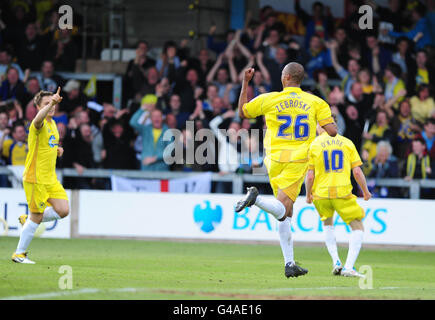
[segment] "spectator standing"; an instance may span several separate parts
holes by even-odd
[[[116,120],[110,120],[105,126],[103,130],[104,151],[103,152],[103,167],[109,169],[136,169],[134,151],[131,142],[126,134],[123,126],[121,121]]]
[[[392,147],[388,142],[384,141],[380,141],[377,145],[376,157],[369,161],[363,156],[364,163],[363,166],[363,170],[367,177],[372,178],[378,179],[387,178],[399,178],[399,171],[398,167],[397,158],[392,155]],[[368,183],[369,189],[375,197],[390,197],[395,195],[394,191],[392,191],[384,187],[379,187],[371,185],[371,183]]]
[[[70,79],[63,88],[63,91],[67,94],[63,98],[59,106],[59,110],[64,112],[71,117],[75,113],[79,111],[87,110],[87,99],[85,95],[80,91],[80,83],[76,80]]]
[[[342,80],[341,86],[344,91],[345,95],[348,95],[351,89],[352,84],[357,81],[358,72],[359,72],[361,68],[359,63],[356,59],[352,58],[348,60],[348,70],[345,69],[339,64],[336,51],[338,46],[337,41],[332,41],[326,44],[329,49],[332,65],[339,76]]]
[[[148,56],[148,51],[149,47],[148,42],[143,40],[138,43],[137,45],[135,58],[129,61],[126,71],[125,76],[125,93],[128,98],[132,98],[136,92],[138,92],[141,88],[146,79],[146,73],[149,67],[155,67],[156,61]]]
[[[413,118],[422,124],[424,124],[428,118],[430,118],[435,109],[435,104],[434,100],[430,95],[429,90],[429,86],[425,84],[421,84],[418,88],[417,95],[410,98],[411,110]]]
[[[200,84],[197,69],[191,68],[184,72],[180,73],[177,79],[173,92],[177,94],[181,100],[181,111],[184,112],[191,113],[194,111],[196,104],[196,100],[200,98],[204,91]]]
[[[391,63],[386,67],[384,75],[386,83],[385,84],[385,99],[387,102],[391,99],[398,95],[401,90],[405,89],[405,85],[402,79],[400,78],[401,72],[400,66],[394,63]],[[400,97],[393,106],[396,111],[398,107],[398,102],[402,101],[404,97]]]
[[[18,70],[11,66],[7,71],[7,78],[1,82],[0,93],[0,99],[4,101],[5,100],[18,100],[22,105],[26,98],[26,90],[23,81],[20,80]]]
[[[177,48],[176,43],[172,41],[167,41],[164,45],[163,51],[160,58],[157,60],[156,67],[159,73],[159,78],[166,77],[169,79],[170,83],[171,82],[175,81],[177,68],[180,68],[181,64],[180,58],[177,55]]]
[[[36,71],[40,69],[45,53],[45,45],[42,37],[37,34],[37,29],[35,23],[30,23],[26,26],[25,37],[17,41],[19,41],[17,53],[19,65],[24,69],[29,69],[33,71]]]
[[[167,171],[170,169],[164,160],[164,151],[171,141],[163,141],[163,136],[168,129],[167,125],[163,123],[163,116],[161,111],[156,109],[151,112],[151,124],[147,125],[140,125],[137,120],[143,115],[144,110],[139,108],[130,120],[130,124],[142,138],[141,166],[141,170],[150,171]]]
[[[26,158],[28,152],[27,139],[27,134],[25,130],[24,124],[21,122],[16,122],[13,126],[11,132],[12,139],[3,140],[7,135],[3,134],[0,140],[0,145],[2,149],[2,156],[6,159],[8,164],[16,166],[14,165],[24,166]]]
[[[41,74],[38,74],[37,77],[41,90],[49,91],[51,92],[55,92],[59,86],[63,87],[64,82],[63,78],[59,75],[55,73],[54,63],[53,62],[49,60],[45,60],[42,64],[41,69]]]
[[[426,151],[426,144],[424,139],[419,138],[412,141],[412,152],[408,155],[407,159],[406,168],[406,173],[405,180],[409,181],[413,179],[423,179],[432,178],[432,174],[431,163],[430,158]]]
[[[74,139],[73,143],[72,164],[75,169],[79,175],[82,175],[85,169],[94,168],[96,167],[92,146],[93,136],[90,125],[86,123],[82,123],[79,128],[78,133]],[[77,178],[75,187],[78,189],[91,189],[95,183],[95,179],[85,178],[79,177],[81,178]]]
[[[376,156],[377,148],[377,143],[380,141],[386,141],[390,142],[393,137],[391,129],[389,128],[387,114],[385,111],[381,110],[377,112],[376,118],[376,122],[372,126],[369,131],[363,134],[363,136],[366,141],[363,146],[363,150],[368,152],[368,161],[370,161]]]
[[[368,49],[365,56],[366,61],[366,65],[368,65],[369,69],[375,74],[379,73],[386,68],[386,67],[392,60],[392,55],[391,51],[380,45],[377,38],[376,38],[375,34],[369,34],[366,38],[366,44]]]
[[[419,138],[423,138],[426,144],[427,150],[430,157],[433,162],[435,159],[435,119],[433,118],[429,118],[425,123],[422,132],[416,136],[417,140]]]
[[[58,39],[49,47],[47,51],[47,55],[48,59],[52,60],[57,70],[61,71],[74,72],[76,64],[76,60],[78,56],[78,49],[75,43],[72,38],[71,31],[70,29],[63,29],[58,32]]]
[[[21,67],[16,63],[12,62],[12,57],[10,51],[5,47],[0,47],[0,79],[1,81],[5,79],[6,77],[7,70],[12,67],[16,69],[17,70],[19,75],[19,79],[24,80],[25,76],[24,72],[23,72]]]
[[[180,130],[184,129],[186,125],[186,121],[189,119],[190,113],[181,111],[181,100],[179,95],[175,94],[171,95],[169,106],[170,106],[170,114],[174,115],[176,119],[176,128]]]
[[[324,6],[321,2],[317,1],[313,3],[312,8],[312,16],[309,15],[301,8],[299,0],[295,0],[294,5],[295,10],[297,15],[302,21],[306,27],[305,44],[306,48],[310,42],[311,38],[315,35],[319,37],[323,40],[328,40],[333,27],[333,22],[331,14],[329,8],[327,14],[324,13]]]
[[[393,148],[395,156],[401,159],[406,159],[406,155],[410,147],[411,143],[414,138],[416,134],[415,133],[419,128],[415,121],[412,117],[411,111],[411,107],[408,99],[401,101],[399,108],[399,113],[393,117],[392,121],[393,141]]]
[[[331,90],[330,86],[328,84],[328,77],[327,73],[325,69],[319,69],[314,72],[313,76],[315,83],[314,87],[312,89],[312,93],[315,95],[320,97],[325,100],[328,100]]]
[[[430,31],[429,32],[427,21],[425,17],[426,9],[424,5],[419,2],[416,7],[412,11],[412,19],[414,23],[414,27],[407,32],[403,32],[389,31],[389,35],[396,38],[401,37],[406,37],[416,43],[416,49],[423,49],[426,45],[430,45],[432,41]]]

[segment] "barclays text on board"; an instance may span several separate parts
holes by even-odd
[[[249,208],[239,213],[234,212],[234,205],[240,196],[217,194],[172,194],[150,193],[114,193],[102,191],[80,191],[79,235],[176,238],[268,241],[278,239],[276,219],[256,207]],[[364,219],[365,231],[365,243],[421,245],[435,245],[435,236],[431,226],[435,225],[434,201],[424,201],[381,199],[375,199],[368,202],[359,201],[366,214]],[[323,242],[322,225],[314,206],[306,204],[303,198],[299,198],[295,204],[292,225],[295,241]],[[346,243],[351,229],[337,215],[334,219],[337,241]],[[162,224],[162,220],[172,222]],[[100,223],[103,216],[105,223]],[[99,210],[103,206],[105,210]]]

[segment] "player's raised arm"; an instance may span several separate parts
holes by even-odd
[[[363,192],[364,198],[366,201],[370,199],[371,198],[371,194],[368,189],[366,181],[364,174],[359,166],[354,168],[353,167],[352,172],[354,177],[356,181],[361,188]]]
[[[255,71],[254,68],[250,68],[244,71],[244,77],[242,83],[242,88],[240,93],[238,105],[238,109],[239,117],[243,119],[244,118],[246,118],[243,112],[243,105],[247,103],[247,90],[249,83],[253,76]]]
[[[44,106],[37,106],[39,110],[33,121],[33,123],[36,129],[40,129],[42,127],[44,119],[45,119],[54,106],[62,101],[62,97],[60,95],[60,87],[58,87],[58,89],[56,93],[51,96],[51,99],[49,103]]]

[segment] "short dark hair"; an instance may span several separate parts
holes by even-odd
[[[13,66],[9,66],[6,71],[6,74],[8,74],[10,70],[15,70],[19,76],[19,72],[17,68]]]
[[[45,91],[41,90],[35,96],[33,100],[33,101],[36,106],[40,106],[41,102],[43,97],[48,96],[52,96],[53,94],[53,93],[49,91]]]
[[[425,125],[430,124],[431,124],[435,125],[435,119],[434,118],[430,118],[425,121]]]
[[[426,146],[426,142],[422,137],[418,137],[412,140],[414,141],[412,142],[417,141],[421,143]]]
[[[16,128],[21,127],[25,127],[24,123],[22,121],[18,120],[17,120],[13,123],[12,128],[12,132],[13,134],[16,130]]]
[[[138,48],[141,43],[145,44],[148,48],[149,46],[149,45],[148,41],[144,40],[139,40],[136,44],[136,48]]]
[[[386,66],[385,70],[388,70],[392,72],[395,77],[399,78],[401,74],[401,68],[397,63],[391,62]]]
[[[324,74],[328,76],[328,72],[324,69],[316,69],[313,74],[313,80],[314,78],[315,82],[318,82],[319,80],[319,74],[323,73]]]
[[[421,83],[423,84],[419,84],[417,90],[418,95],[421,91],[422,91],[426,89],[429,89],[429,85],[425,83]]]
[[[40,81],[36,78],[38,77],[32,76],[28,78],[27,82],[34,80],[38,81],[38,82]]]
[[[166,41],[164,44],[163,51],[165,54],[166,52],[169,47],[175,47],[173,48],[177,49],[177,45],[175,41],[169,40],[170,41]]]

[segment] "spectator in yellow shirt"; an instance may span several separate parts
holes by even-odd
[[[6,159],[8,164],[13,165],[24,165],[28,151],[27,141],[27,134],[25,130],[24,124],[20,122],[15,122],[12,131],[12,139],[5,140],[1,139],[2,156]]]
[[[412,97],[410,100],[412,116],[420,123],[424,124],[427,119],[430,118],[432,113],[435,109],[435,104],[434,100],[431,96],[430,98],[429,87],[427,84],[422,84],[418,86],[417,95]]]
[[[385,87],[385,100],[387,101],[393,98],[398,94],[398,92],[405,88],[404,81],[400,78],[401,74],[401,70],[400,66],[395,63],[391,63],[386,67],[384,76],[386,84]],[[397,110],[399,102],[403,100],[403,96],[392,106]]]

